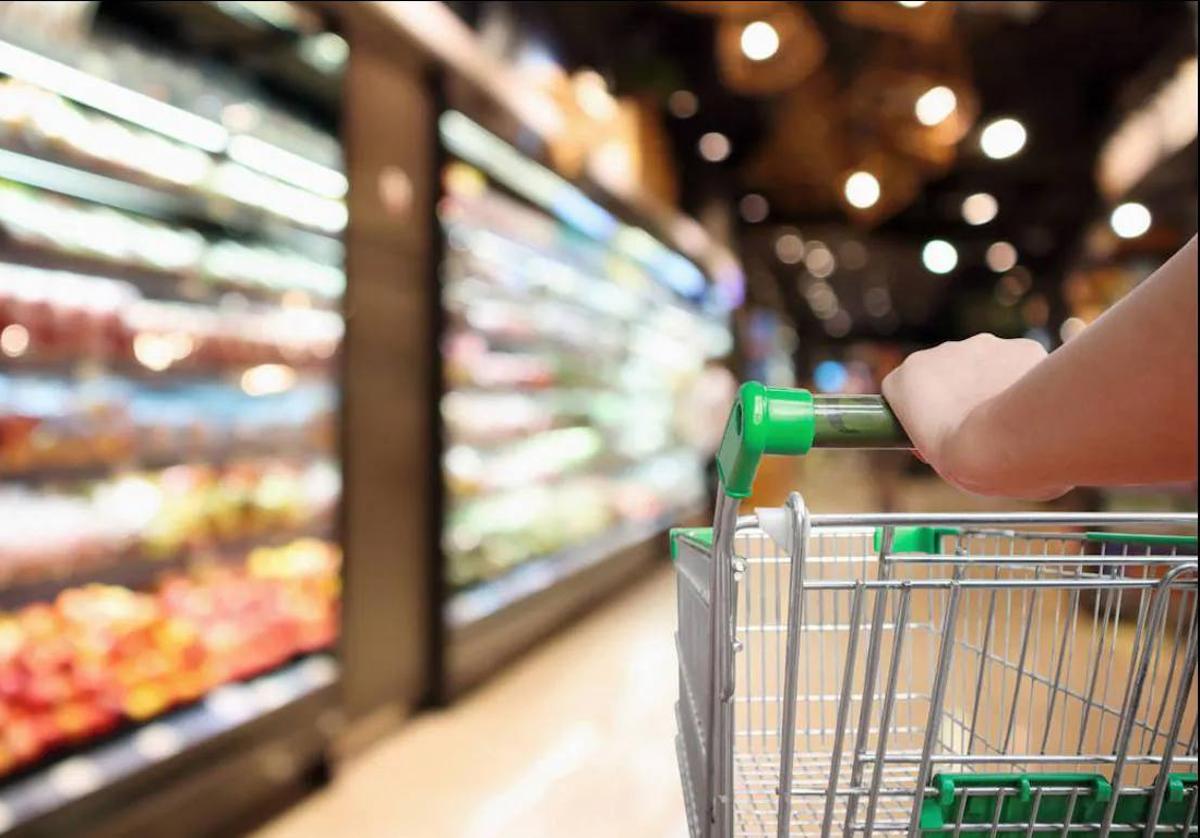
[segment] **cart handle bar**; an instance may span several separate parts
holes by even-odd
[[[805,454],[813,447],[872,449],[911,449],[912,445],[900,424],[882,397],[877,395],[816,396],[804,389],[770,388],[752,380],[742,385],[732,408],[717,455],[717,466],[725,494],[734,498],[748,497],[761,459],[766,454],[796,456]]]

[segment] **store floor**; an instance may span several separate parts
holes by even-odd
[[[367,838],[489,838],[496,836],[598,838],[682,838],[687,834],[673,742],[677,681],[674,643],[675,603],[672,571],[665,563],[652,576],[579,623],[449,709],[426,713],[345,766],[328,788],[309,798],[258,833],[258,838],[310,838],[345,835]]]

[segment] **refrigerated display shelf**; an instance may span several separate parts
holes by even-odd
[[[239,83],[220,78],[199,78],[196,72],[166,56],[161,47],[149,51],[126,39],[102,42],[93,49],[115,48],[118,60],[105,62],[99,77],[85,70],[95,52],[64,48],[50,40],[38,38],[40,53],[0,40],[0,74],[43,92],[9,110],[15,122],[30,115],[18,106],[62,104],[50,110],[51,115],[78,113],[83,120],[92,119],[99,128],[106,124],[133,126],[128,132],[155,150],[178,148],[233,161],[315,194],[341,198],[346,192],[346,180],[336,160],[336,139],[261,102]],[[245,102],[248,97],[265,115],[254,123],[235,125],[220,112],[223,105]],[[52,138],[66,144],[73,139],[84,144],[78,153],[111,154],[110,149],[80,137],[81,120],[67,120],[77,136],[61,132]],[[36,119],[28,127],[36,134],[45,133]],[[153,87],[146,87],[147,75],[154,75]],[[129,86],[153,90],[153,97]],[[141,168],[146,162],[138,159],[133,165]],[[61,119],[54,121],[59,129],[65,128]],[[195,107],[214,118],[191,111]]]
[[[340,233],[301,227],[274,216],[249,216],[230,201],[227,208],[194,194],[182,194],[104,175],[34,156],[0,148],[0,178],[113,208],[165,220],[177,220],[227,227],[241,233],[264,235],[279,243],[293,246],[302,251],[325,246],[311,240],[323,241],[338,240]]]
[[[186,569],[198,562],[238,561],[255,548],[281,546],[306,538],[331,539],[334,533],[334,523],[331,516],[323,516],[302,526],[223,541],[216,541],[176,551],[166,556],[155,556],[142,549],[133,549],[73,565],[57,564],[36,575],[26,573],[6,579],[0,574],[0,611],[13,610],[32,603],[51,601],[61,591],[90,584],[115,585],[132,589],[142,589],[165,574]]]
[[[110,376],[149,386],[185,383],[189,384],[226,383],[237,388],[239,376],[249,369],[260,365],[260,361],[238,361],[206,366],[173,365],[163,369],[153,369],[135,360],[81,356],[77,354],[70,357],[49,357],[32,351],[17,357],[4,357],[4,374],[48,375],[68,379],[86,380],[101,376]],[[327,380],[326,370],[334,363],[334,355],[308,367],[292,367],[296,376],[293,387],[306,383],[310,380]]]
[[[180,708],[139,726],[121,731],[111,738],[0,784],[0,833],[15,829],[150,770],[168,772],[184,761],[200,759],[203,747],[284,712],[288,707],[323,693],[330,697],[339,674],[337,662],[327,653],[310,654],[261,676],[220,687],[192,705]]]
[[[529,319],[518,328],[511,322],[489,322],[477,317],[473,318],[465,312],[468,307],[447,306],[447,313],[451,316],[449,326],[462,332],[473,333],[484,337],[495,352],[526,353],[561,358],[614,363],[622,361],[628,353],[627,347],[619,344],[614,337],[607,337],[609,345],[604,345],[594,338],[599,336],[595,333],[553,331],[542,317],[528,312],[532,307],[527,303],[522,314]]]
[[[445,618],[452,628],[460,629],[483,620],[557,584],[608,558],[661,534],[678,522],[696,514],[696,508],[680,507],[649,521],[623,523],[594,539],[518,565],[499,577],[452,594],[445,605]]]
[[[0,484],[43,485],[58,485],[88,482],[113,478],[121,475],[162,470],[177,466],[199,463],[218,468],[229,466],[241,462],[259,460],[285,460],[289,463],[304,465],[328,459],[330,453],[321,447],[309,445],[296,445],[294,441],[274,439],[256,444],[239,443],[218,449],[206,450],[186,447],[167,452],[162,452],[112,461],[81,463],[76,465],[44,466],[25,469],[10,469],[0,466]]]
[[[199,271],[176,272],[71,252],[52,247],[19,241],[4,230],[0,224],[0,247],[4,254],[3,262],[51,270],[68,272],[127,282],[133,285],[148,299],[215,305],[227,294],[236,294],[255,304],[280,308],[289,300],[287,296],[292,289],[276,291],[216,278]],[[337,302],[299,289],[293,289],[305,293],[304,304],[314,309],[337,311]]]
[[[7,367],[3,373],[57,376],[66,379],[86,380],[100,376],[111,376],[150,386],[185,383],[194,384],[225,382],[237,388],[239,376],[259,363],[238,363],[209,367],[172,366],[162,370],[152,369],[135,361],[105,360],[75,356],[70,358],[47,358],[29,354],[16,358],[3,358]],[[297,384],[304,382],[310,374],[313,379],[324,380],[325,367],[307,368],[294,368]]]

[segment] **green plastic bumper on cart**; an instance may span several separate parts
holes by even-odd
[[[1114,791],[1108,779],[1097,774],[1051,773],[980,774],[938,774],[932,780],[933,791],[922,802],[920,824],[921,836],[958,834],[962,838],[1019,838],[1028,834],[1027,825],[1094,824],[1101,821]],[[1197,775],[1193,774],[1168,774],[1166,792],[1157,821],[1159,825],[1183,824],[1188,814],[1190,796],[1196,793]],[[1116,804],[1113,826],[1139,826],[1145,823],[1150,803],[1144,795],[1121,800]],[[1070,836],[1097,836],[1097,829],[1071,828]],[[994,824],[1021,824],[1020,828],[993,829]]]

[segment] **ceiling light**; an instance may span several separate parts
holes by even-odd
[[[914,110],[917,118],[923,125],[932,127],[942,122],[954,113],[957,105],[957,99],[955,93],[948,87],[939,85],[928,90],[917,99]]]
[[[668,109],[673,116],[682,119],[690,118],[698,112],[698,100],[695,94],[687,90],[682,89],[674,91],[668,98],[667,103]]]
[[[1003,118],[994,121],[985,127],[980,138],[980,146],[984,153],[992,159],[1005,159],[1011,157],[1020,152],[1026,143],[1027,135],[1024,126],[1014,118]]]
[[[1151,212],[1143,205],[1135,202],[1123,203],[1114,209],[1110,217],[1110,224],[1114,232],[1122,238],[1130,239],[1139,237],[1149,230],[1152,220]]]
[[[809,273],[818,278],[823,279],[831,275],[836,269],[836,261],[832,252],[821,242],[811,242],[808,247],[804,258],[805,266]]]
[[[767,201],[761,194],[751,193],[744,196],[739,203],[739,210],[743,219],[750,223],[757,223],[763,221],[769,213],[769,205]]]
[[[897,4],[904,8],[913,9],[920,8],[926,4],[926,0],[897,0]]]
[[[951,272],[957,265],[958,255],[954,246],[945,240],[935,239],[926,243],[922,251],[922,261],[927,270],[936,274],[945,274]]]
[[[985,260],[988,267],[996,273],[1004,273],[1016,266],[1018,259],[1018,254],[1015,247],[1011,243],[1004,241],[997,241],[990,245],[986,252]]]
[[[969,196],[962,202],[962,217],[969,225],[976,226],[986,224],[995,218],[998,212],[998,205],[996,199],[988,193],[980,192]]]
[[[719,132],[707,132],[699,140],[698,147],[700,155],[709,162],[720,162],[728,158],[731,152],[731,144],[727,136]]]
[[[792,232],[786,232],[777,237],[774,247],[776,256],[784,264],[797,264],[804,258],[804,244],[800,236]]]
[[[832,287],[826,282],[822,280],[817,280],[808,285],[804,292],[805,297],[812,311],[819,319],[826,320],[834,316],[840,308],[838,297]]]
[[[825,321],[824,328],[827,334],[832,337],[837,338],[845,337],[850,332],[853,322],[849,313],[844,310],[838,310],[833,316]]]
[[[762,61],[770,58],[778,51],[780,40],[777,32],[772,25],[764,21],[755,21],[744,27],[741,34],[740,43],[743,54],[748,58],[754,61]]]
[[[847,178],[844,187],[844,193],[847,201],[857,209],[866,209],[876,204],[880,196],[880,184],[874,175],[864,171],[856,171]]]

